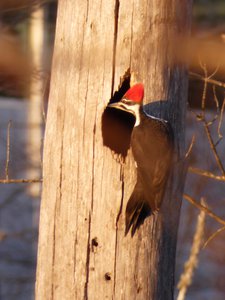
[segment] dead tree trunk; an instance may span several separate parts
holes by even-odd
[[[36,292],[36,299],[117,299],[173,299],[175,254],[180,205],[184,182],[183,170],[185,105],[187,93],[187,75],[183,66],[171,62],[172,36],[177,33],[186,33],[190,19],[191,1],[168,0],[108,1],[59,0],[55,46],[44,152],[43,189],[40,222]],[[166,113],[174,128],[178,161],[175,165],[163,206],[158,215],[149,217],[134,236],[124,236],[125,226],[125,208],[135,182],[136,176],[130,151],[124,165],[117,161],[109,148],[103,146],[101,121],[104,108],[119,84],[119,79],[129,67],[137,79],[145,84],[145,99],[150,102],[154,100],[166,100]],[[159,114],[164,114],[164,106],[160,105]]]

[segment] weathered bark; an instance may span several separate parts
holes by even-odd
[[[190,17],[191,1],[168,0],[110,1],[77,1],[61,0],[59,3],[47,125],[45,138],[42,203],[41,208],[36,294],[36,299],[159,299],[173,299],[175,253],[180,204],[184,181],[182,159],[184,152],[184,129],[185,105],[187,93],[187,76],[184,67],[171,64],[170,52],[173,33],[183,33],[187,30]],[[103,146],[101,123],[102,113],[111,96],[111,91],[115,91],[119,83],[119,79],[129,67],[136,74],[136,78],[145,84],[145,99],[149,101],[158,100],[166,100],[166,113],[173,126],[176,140],[176,152],[180,163],[176,163],[160,213],[147,219],[134,236],[124,236],[125,226],[125,208],[135,182],[136,176],[130,151],[124,165],[117,161],[109,148]],[[159,114],[165,114],[161,104]]]

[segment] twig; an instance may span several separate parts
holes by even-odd
[[[225,83],[212,79],[208,78],[205,78],[201,75],[197,73],[193,72],[189,72],[189,75],[196,78],[197,79],[198,79],[202,81],[206,81],[208,83],[216,85],[220,87],[221,87],[225,88]]]
[[[207,68],[205,63],[201,63],[203,62],[199,59],[199,62],[201,67],[204,72],[204,84],[202,98],[201,106],[202,112],[201,119],[204,119],[206,122],[205,115],[205,109],[207,88],[208,80],[210,80],[216,73],[218,71],[219,65],[217,67],[214,72],[210,75],[208,77],[208,73]],[[213,86],[214,100],[216,105],[217,113],[211,121],[207,122],[208,127],[209,126],[213,124],[213,122],[215,122],[218,117],[219,109],[219,102],[216,94],[215,85]]]
[[[216,76],[216,74],[218,71],[221,65],[221,64],[219,61],[218,64],[214,71],[211,73],[212,74],[208,76],[207,79],[211,79],[215,74]]]
[[[201,210],[202,210],[208,215],[219,223],[223,225],[225,225],[225,220],[223,220],[223,219],[219,217],[209,209],[201,204],[199,203],[194,199],[190,196],[186,194],[185,195],[184,193],[183,198],[187,200],[192,204]]]
[[[204,65],[200,59],[199,62],[199,63],[204,72],[204,76],[205,74],[204,79],[205,77],[203,91],[202,96],[202,100],[201,107],[203,114],[204,118],[205,116],[205,105],[206,99],[207,83],[207,77],[208,77],[206,65],[204,62]]]
[[[217,112],[217,114],[212,121],[208,122],[207,121],[205,117],[205,108],[206,96],[207,84],[209,81],[210,80],[212,84],[212,80],[211,78],[214,74],[215,72],[208,76],[207,71],[206,65],[204,64],[200,61],[200,65],[204,72],[205,76],[203,78],[201,75],[201,79],[204,81],[204,85],[202,97],[202,105],[201,103],[202,112],[203,113],[198,116],[196,116],[199,121],[203,122],[205,132],[209,142],[211,148],[215,158],[217,164],[222,173],[223,176],[225,176],[225,170],[221,160],[219,156],[217,151],[216,146],[219,143],[214,143],[209,127],[217,118],[218,113],[219,105],[214,86],[214,100],[216,104]]]
[[[39,178],[40,179],[0,179],[0,184],[6,184],[21,183],[35,183],[42,182],[43,180]]]
[[[178,295],[177,300],[184,300],[187,292],[188,287],[191,285],[194,272],[195,268],[197,267],[198,261],[198,257],[203,236],[204,230],[205,221],[205,217],[206,215],[204,211],[201,211],[198,216],[197,224],[192,246],[189,258],[185,264],[183,273],[180,277],[180,279],[177,287],[178,287],[179,291]],[[204,203],[203,198],[201,201],[203,205]]]
[[[200,175],[201,176],[207,177],[215,180],[221,181],[225,181],[225,176],[222,176],[216,175],[208,171],[193,167],[189,167],[188,170],[189,172]]]
[[[225,105],[225,96],[223,102],[223,103],[221,108],[219,120],[217,131],[219,139],[216,143],[215,145],[217,146],[220,141],[223,137],[220,130],[221,128],[223,116]]]
[[[6,180],[10,179],[9,178],[9,170],[10,154],[10,131],[12,122],[11,119],[8,123],[7,130],[7,142],[6,157],[5,175]]]
[[[204,120],[203,119],[204,127],[205,131],[211,148],[213,153],[218,166],[221,171],[223,175],[224,177],[225,175],[225,171],[223,165],[216,149],[216,147],[213,141],[210,131],[209,127],[206,121]]]
[[[221,232],[225,229],[225,226],[221,227],[223,228],[220,228],[208,238],[206,242],[204,243],[203,248],[205,248],[212,239],[213,239]]]
[[[188,158],[193,148],[195,141],[195,135],[193,135],[192,138],[191,142],[187,151],[185,155],[185,158]]]
[[[214,84],[213,87],[213,91],[214,99],[213,97],[216,107],[216,113],[212,119],[210,120],[212,121],[208,121],[207,124],[209,126],[211,126],[218,118],[220,112],[219,109],[219,103],[218,98],[216,94],[216,89]]]

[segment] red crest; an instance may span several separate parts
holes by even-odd
[[[132,102],[138,102],[136,103],[141,104],[143,100],[144,94],[144,85],[142,83],[138,83],[133,86],[127,91],[123,97],[124,98],[130,100],[134,101]]]

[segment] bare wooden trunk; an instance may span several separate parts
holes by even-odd
[[[183,33],[187,31],[190,19],[191,1],[172,0],[107,1],[59,0],[57,25],[44,153],[43,189],[41,210],[36,291],[36,299],[117,299],[158,299],[173,299],[175,253],[180,204],[184,181],[182,157],[184,153],[184,129],[185,105],[187,93],[187,77],[184,67],[170,64],[171,45],[173,33]],[[130,151],[124,165],[117,161],[110,149],[103,146],[101,122],[104,109],[111,96],[111,92],[116,90],[121,77],[129,67],[135,74],[136,78],[145,84],[145,97],[148,101],[168,99],[166,113],[173,125],[176,141],[176,150],[180,163],[176,163],[164,203],[159,215],[148,218],[132,239],[129,233],[125,238],[125,210],[127,201],[132,191],[136,178],[132,157]],[[159,114],[164,114],[163,107]]]

